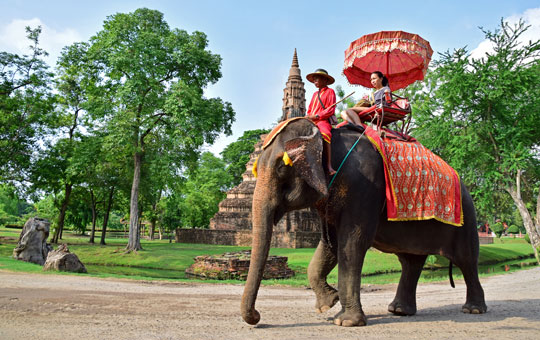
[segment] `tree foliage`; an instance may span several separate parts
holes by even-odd
[[[39,198],[35,214],[51,219],[53,227],[60,233],[65,220],[68,226],[84,230],[91,219],[94,225],[99,218],[105,230],[109,214],[130,216],[130,239],[128,250],[140,249],[138,226],[139,218],[178,227],[183,217],[191,225],[203,226],[202,220],[209,219],[233,179],[224,171],[224,162],[204,155],[201,166],[197,166],[201,145],[213,143],[220,133],[230,134],[235,115],[231,105],[218,98],[204,97],[204,88],[221,78],[221,57],[209,51],[207,37],[203,32],[188,33],[183,30],[170,28],[160,12],[142,8],[132,13],[118,13],[107,17],[101,30],[86,42],[79,42],[64,48],[53,75],[41,58],[47,54],[37,45],[41,28],[27,29],[31,54],[22,56],[0,52],[0,183],[15,181],[31,185],[35,198]],[[21,185],[0,191],[2,218],[15,216],[16,193],[12,188],[24,189]],[[194,197],[202,176],[207,177],[210,184],[203,185],[205,196],[200,199]],[[187,209],[179,209],[186,200],[196,201],[197,211],[188,217]],[[188,191],[184,192],[184,176],[188,176]]]
[[[0,184],[0,225],[9,224],[24,224],[23,217],[24,216],[32,211],[32,206],[24,201],[18,196],[16,188],[12,185],[6,184]]]
[[[181,225],[185,227],[193,227],[204,228],[208,227],[210,220],[218,210],[218,205],[225,197],[225,191],[230,187],[232,180],[232,176],[226,171],[224,161],[209,152],[205,152],[201,156],[198,167],[189,176],[184,187],[182,200],[180,201],[181,221]]]
[[[87,55],[87,64],[84,68],[92,89],[88,109],[90,114],[114,131],[116,143],[129,146],[133,161],[133,177],[130,208],[130,236],[127,251],[141,249],[138,230],[140,213],[139,206],[139,189],[145,154],[151,149],[150,144],[155,141],[166,142],[170,165],[177,169],[196,159],[199,148],[205,143],[212,143],[220,133],[230,134],[234,115],[231,105],[218,98],[205,98],[202,91],[208,84],[215,83],[221,76],[221,57],[207,50],[208,42],[205,34],[201,32],[188,33],[179,29],[171,29],[163,18],[163,13],[143,8],[131,13],[119,13],[108,17],[104,24],[103,29],[90,39]]]
[[[497,216],[498,210],[510,197],[519,210],[529,232],[538,232],[526,221],[531,219],[525,202],[535,200],[534,193],[540,185],[540,40],[521,43],[520,36],[529,28],[521,21],[514,26],[502,21],[500,28],[492,32],[483,30],[487,39],[492,43],[493,51],[480,58],[473,58],[465,48],[443,53],[427,79],[425,88],[415,87],[415,136],[424,144],[446,159],[458,172],[469,187],[482,217]]]
[[[31,163],[33,152],[39,148],[39,142],[47,132],[47,128],[55,122],[54,107],[55,98],[51,90],[53,73],[49,72],[48,67],[42,58],[48,54],[39,47],[39,36],[42,28],[31,29],[26,27],[27,36],[31,43],[30,48],[30,55],[18,55],[0,51],[0,181],[16,181],[20,183],[27,180],[28,170]]]

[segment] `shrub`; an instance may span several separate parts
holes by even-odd
[[[509,226],[509,227],[507,231],[510,234],[517,234],[519,233],[519,229],[516,225],[513,225]]]
[[[504,231],[504,226],[499,221],[491,226],[490,227],[494,233],[495,233],[498,238],[502,237],[501,236]]]

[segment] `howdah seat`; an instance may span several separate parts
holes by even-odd
[[[408,98],[401,97],[395,94],[387,92],[383,101],[379,104],[374,105],[360,113],[359,112],[359,117],[362,122],[367,122],[365,121],[374,122],[379,127],[381,127],[396,121],[403,120],[411,113],[411,107]]]

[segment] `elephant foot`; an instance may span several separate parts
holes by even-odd
[[[409,305],[402,303],[398,301],[394,301],[388,305],[388,311],[396,315],[407,316],[413,315],[416,314],[417,309],[415,305]]]
[[[323,293],[317,294],[316,298],[317,298],[315,309],[317,313],[324,313],[332,308],[339,300],[339,296],[337,290],[329,286]]]
[[[242,312],[242,316],[245,322],[251,325],[256,325],[260,320],[260,315],[258,311],[254,309],[251,310],[246,312]]]
[[[358,312],[350,311],[343,311],[339,313],[334,317],[334,324],[340,326],[346,327],[363,326],[367,325],[367,320],[365,315],[362,311]]]
[[[486,304],[482,302],[483,303],[467,303],[462,306],[462,311],[463,313],[472,314],[482,314],[487,312],[487,308]]]

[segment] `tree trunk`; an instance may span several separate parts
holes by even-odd
[[[128,244],[125,250],[128,252],[141,250],[140,235],[139,213],[138,204],[138,199],[142,162],[142,153],[138,151],[134,153],[134,173],[131,192],[130,207],[130,220],[129,233]]]
[[[93,190],[90,190],[91,198],[92,219],[92,227],[90,236],[89,243],[94,244],[95,232],[97,215],[96,208],[96,198],[93,193]]]
[[[156,219],[154,218],[152,218],[150,222],[151,222],[149,234],[150,240],[154,240],[154,236],[156,224]]]
[[[68,183],[66,184],[65,185],[65,193],[64,198],[61,205],[60,213],[58,219],[57,227],[54,234],[52,239],[51,242],[57,244],[60,238],[61,239],[62,239],[62,235],[64,224],[65,216],[69,202],[70,195],[72,190],[72,184]]]
[[[509,185],[506,189],[511,196],[520,214],[531,243],[536,258],[538,263],[540,264],[540,258],[539,254],[540,244],[540,235],[537,229],[525,204],[522,199],[520,189],[520,178],[521,172],[522,171],[518,170],[516,178],[516,186]]]
[[[57,244],[62,237],[64,225],[65,216],[69,202],[71,192],[72,192],[72,183],[65,183],[64,199],[61,205],[60,213],[58,218],[57,229],[56,229],[51,242]],[[73,114],[73,121],[72,125],[69,130],[69,139],[71,144],[73,140],[74,132],[76,130],[78,123],[78,114],[80,109],[76,109]]]
[[[109,217],[110,211],[112,206],[113,198],[115,188],[114,186],[110,188],[109,197],[106,210],[104,216],[102,230],[101,238],[100,243],[102,245],[106,245],[105,241],[106,233]]]
[[[146,232],[146,225],[142,220],[142,210],[139,210],[139,215],[138,219],[139,223],[139,237],[143,239]]]
[[[536,230],[540,235],[540,188],[538,188],[538,197],[536,197],[536,216],[534,219],[534,224],[536,224]]]

